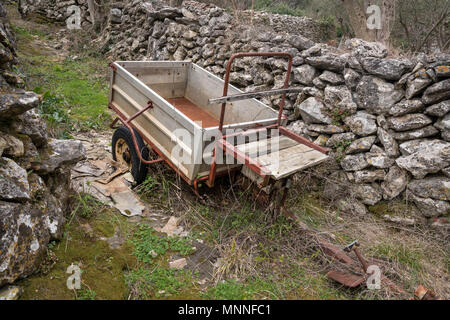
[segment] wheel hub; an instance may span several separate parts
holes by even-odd
[[[119,138],[116,143],[115,153],[117,161],[122,164],[126,166],[127,166],[130,170],[132,165],[131,160],[131,155],[129,147],[125,140],[121,138]]]

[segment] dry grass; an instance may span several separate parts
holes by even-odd
[[[390,203],[378,208],[379,212],[362,215],[336,210],[333,202],[323,198],[324,185],[329,178],[328,168],[321,167],[296,176],[288,200],[288,207],[300,218],[301,224],[295,224],[280,216],[274,217],[256,201],[251,185],[244,189],[224,177],[214,189],[202,188],[202,200],[197,199],[190,188],[169,170],[162,166],[158,170],[158,180],[170,181],[166,210],[181,217],[187,229],[204,233],[209,244],[215,246],[220,253],[221,259],[216,269],[214,281],[218,283],[225,279],[233,279],[244,283],[249,279],[263,279],[275,275],[281,279],[293,277],[293,270],[301,270],[305,279],[297,288],[284,291],[282,297],[299,298],[299,288],[311,298],[380,299],[407,299],[412,297],[416,287],[421,284],[436,291],[442,297],[450,297],[448,267],[448,244],[444,237],[422,224],[406,227],[384,221],[382,217],[385,212],[402,214],[406,211],[414,213],[412,207],[400,201]],[[404,290],[403,294],[385,286],[379,291],[368,290],[362,287],[356,290],[347,290],[337,283],[322,277],[330,270],[348,270],[348,266],[333,261],[320,250],[319,239],[325,239],[340,248],[357,238],[361,244],[360,250],[367,260],[381,267],[383,274]],[[356,261],[356,257],[351,253],[351,257]]]

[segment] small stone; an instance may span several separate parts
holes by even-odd
[[[421,100],[417,99],[409,100],[404,99],[398,103],[393,106],[389,111],[392,116],[401,116],[406,114],[420,111],[424,106]]]
[[[360,111],[353,115],[348,117],[344,119],[345,124],[349,126],[351,131],[356,134],[360,136],[367,136],[377,132],[376,117],[364,112]]]
[[[399,153],[398,145],[395,139],[385,130],[381,128],[378,128],[378,137],[380,141],[383,146],[386,153],[389,157],[396,157],[400,154]]]
[[[447,65],[440,65],[435,67],[434,70],[435,72],[437,77],[442,78],[446,78],[450,77],[450,63],[445,64]]]
[[[450,211],[450,203],[447,201],[439,200],[435,200],[428,198],[422,198],[417,196],[411,193],[409,195],[420,211],[425,217],[438,217],[442,215],[448,214]]]
[[[307,128],[307,126],[305,122],[301,120],[297,120],[290,123],[287,128],[297,134],[303,136],[305,135]]]
[[[424,198],[431,198],[437,200],[443,200],[450,201],[450,180],[446,177],[441,177],[437,176],[435,177],[428,177],[424,179],[411,181],[408,185],[408,190],[417,196]]]
[[[345,82],[343,76],[339,74],[327,70],[323,72],[319,77],[320,80],[331,84],[334,85],[339,85],[344,83]]]
[[[431,119],[425,115],[417,113],[415,114],[409,114],[399,117],[388,118],[388,124],[390,128],[396,131],[405,131],[422,128],[432,123]]]
[[[327,84],[318,78],[315,78],[313,81],[313,85],[318,88],[322,90],[327,86]]]
[[[46,151],[49,154],[45,156],[39,166],[36,170],[39,174],[47,174],[53,172],[58,168],[69,165],[74,164],[86,158],[86,155],[84,147],[81,141],[75,140],[61,140],[53,139],[49,141],[47,150]]]
[[[25,151],[23,142],[14,136],[7,134],[3,134],[5,135],[0,136],[0,140],[2,140],[2,142],[3,148],[2,146],[3,151],[2,153],[6,156],[11,156],[9,157],[17,158],[23,156]]]
[[[340,164],[342,168],[346,171],[359,171],[364,169],[369,166],[368,162],[367,162],[364,154],[358,154],[356,155],[348,155],[342,159],[341,163]]]
[[[30,189],[27,177],[27,172],[16,163],[12,160],[1,156],[0,161],[0,200],[25,202],[25,201],[30,200]]]
[[[384,180],[385,180],[381,185],[381,189],[383,193],[383,198],[386,200],[391,200],[396,197],[405,190],[408,181],[408,177],[406,171],[396,166],[392,166],[389,171]]]
[[[180,258],[182,259],[179,259],[169,262],[169,267],[172,269],[176,269],[180,270],[184,268],[187,264],[187,260],[184,258]]]
[[[33,92],[27,92],[22,94],[0,94],[0,119],[8,119],[21,114],[38,106],[42,99],[41,97]]]
[[[432,105],[427,108],[424,113],[432,116],[441,117],[445,116],[446,114],[450,112],[450,100],[445,100],[447,101],[443,101],[437,104]]]
[[[368,214],[368,211],[365,205],[359,201],[354,199],[350,200],[346,199],[340,199],[337,204],[337,207],[344,212],[346,212],[352,214],[360,215],[364,215]]]
[[[391,167],[395,162],[395,160],[387,156],[384,152],[382,153],[374,153],[370,152],[365,154],[366,160],[368,164],[374,167],[384,169]]]
[[[377,121],[377,125],[383,129],[386,130],[390,129],[388,128],[388,124],[385,116],[383,115],[378,115],[376,121]]]
[[[352,142],[355,138],[355,136],[354,134],[350,132],[351,133],[345,133],[335,134],[329,139],[328,140],[326,144],[327,147],[332,147],[336,148],[344,144],[348,144],[347,145]]]
[[[348,68],[347,67],[344,71],[344,79],[346,84],[349,89],[354,90],[355,90],[361,78],[361,75],[357,72],[352,69]]]
[[[405,95],[405,96],[408,100],[417,95],[421,92],[433,82],[432,79],[426,78],[427,79],[418,78],[413,79],[415,80],[409,81],[407,83],[407,87]]]
[[[407,226],[412,226],[416,224],[416,220],[412,218],[399,217],[395,216],[385,215],[383,217],[385,221],[391,222],[402,225]]]
[[[396,161],[398,166],[411,172],[416,179],[421,179],[430,173],[436,173],[449,166],[450,164],[450,143],[438,140],[439,142],[434,143],[432,142],[421,144],[415,152],[409,155],[400,157]]]
[[[345,60],[338,55],[334,54],[328,54],[326,55],[314,57],[307,57],[306,59],[306,63],[319,69],[324,70],[328,70],[340,72],[343,71],[345,64]]]
[[[300,35],[293,35],[295,36],[291,36],[288,40],[291,45],[301,51],[306,50],[314,46],[315,45],[314,42]]]
[[[356,94],[355,92],[356,101],[359,107],[365,109],[369,112],[377,114],[384,114],[388,113],[392,106],[404,97],[404,90],[396,89],[394,85],[381,79],[370,76],[364,76],[356,87]]]
[[[324,135],[319,135],[316,139],[315,141],[314,139],[314,144],[316,144],[320,146],[326,146],[328,139],[329,139],[328,136]]]
[[[313,67],[307,64],[305,64],[301,66],[294,69],[294,79],[298,82],[305,85],[312,85],[313,83],[314,78],[316,78],[318,74],[317,70]]]
[[[370,42],[360,39],[356,38],[352,38],[345,41],[344,45],[346,49],[352,50],[354,54],[360,57],[367,57],[384,58],[388,55],[387,49],[382,43],[376,42]]]
[[[434,84],[426,89],[423,95],[422,100],[425,104],[429,105],[431,104],[440,102],[440,101],[448,99],[450,96],[450,79],[448,79]]]
[[[316,97],[310,97],[303,102],[297,107],[301,116],[305,122],[310,123],[327,124],[331,124],[332,120],[325,112],[325,108],[322,102],[320,102]]]
[[[450,167],[448,167],[443,169],[442,168],[442,173],[444,173],[444,175],[450,178]]]
[[[376,136],[371,136],[367,137],[364,137],[356,140],[351,143],[346,150],[346,154],[351,154],[355,153],[364,152],[370,150],[376,139]]]
[[[0,300],[18,300],[21,294],[22,294],[22,290],[20,287],[16,286],[7,286],[5,287],[0,289]]]
[[[424,138],[433,136],[439,133],[439,131],[433,126],[432,125],[419,129],[402,132],[396,132],[392,131],[389,132],[395,140],[400,141],[404,141],[408,140]]]
[[[352,114],[356,113],[357,109],[357,104],[353,100],[352,95],[349,89],[344,85],[342,86],[327,86],[324,91],[324,101],[327,106],[330,110],[334,110],[338,112],[344,112],[348,114]]]
[[[450,113],[435,123],[434,126],[435,127],[441,131],[446,131],[450,130]]]
[[[384,79],[391,80],[399,80],[403,74],[411,70],[414,66],[412,62],[406,59],[384,59],[372,57],[367,57],[360,60],[362,67],[368,72],[374,75]]]
[[[439,149],[448,145],[447,143],[441,140],[435,139],[432,140],[428,139],[420,139],[416,140],[413,140],[405,142],[399,145],[399,148],[403,156],[407,156],[419,151],[423,150],[427,148],[429,149],[433,149],[435,148]]]
[[[385,178],[386,174],[384,170],[364,170],[362,171],[356,171],[354,174],[354,178],[356,183],[369,183],[377,181],[383,181]]]
[[[329,134],[334,134],[343,133],[344,131],[345,130],[341,127],[334,125],[326,125],[312,124],[307,126],[308,130],[320,133]]]
[[[368,184],[363,184],[353,185],[351,188],[352,192],[363,204],[370,205],[374,205],[380,201],[382,200],[382,194],[379,187],[374,183],[370,185]]]

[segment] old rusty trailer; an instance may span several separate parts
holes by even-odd
[[[292,57],[286,53],[240,53],[232,56],[227,65],[225,81],[193,63],[186,61],[163,61],[117,62],[111,63],[111,83],[109,99],[109,107],[118,115],[111,126],[117,129],[113,137],[113,159],[128,165],[135,179],[139,183],[146,177],[146,165],[164,161],[178,173],[188,184],[193,186],[197,195],[199,182],[203,182],[212,188],[217,177],[238,170],[257,183],[261,189],[280,181],[287,181],[288,177],[297,172],[327,160],[327,150],[294,133],[282,125],[286,122],[283,111],[286,94],[299,91],[299,88],[288,88],[292,65]],[[241,57],[287,58],[289,62],[284,88],[254,93],[246,93],[229,84],[231,67],[234,60]],[[279,111],[274,110],[255,98],[270,95],[282,95]],[[227,155],[235,160],[233,164],[222,164],[218,160],[221,155]],[[146,145],[160,156],[155,160],[148,160]],[[122,127],[115,126],[120,119]],[[211,137],[215,135],[215,140],[211,143]]]

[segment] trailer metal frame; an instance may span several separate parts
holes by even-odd
[[[146,111],[154,108],[153,101],[148,101],[147,106],[127,118],[113,103],[109,103],[109,108],[116,113],[117,116],[111,124],[111,128],[116,128],[116,122],[121,121],[123,125],[127,127],[131,134],[136,151],[140,160],[144,163],[150,165],[162,162],[166,162],[181,178],[194,187],[194,192],[199,196],[199,183],[205,182],[207,186],[213,187],[217,178],[221,176],[227,175],[234,171],[241,169],[241,166],[229,167],[225,170],[217,171],[216,156],[220,150],[227,154],[232,155],[240,164],[244,165],[264,180],[259,185],[260,188],[267,186],[270,180],[269,171],[265,166],[253,159],[233,145],[228,142],[227,138],[239,135],[248,135],[260,131],[274,129],[278,129],[280,135],[286,136],[300,144],[303,144],[324,154],[328,154],[329,150],[321,147],[313,143],[284,127],[281,123],[286,119],[283,115],[284,106],[287,93],[298,91],[298,88],[288,88],[292,67],[293,58],[289,53],[279,52],[252,52],[248,53],[239,53],[232,55],[228,62],[225,75],[223,94],[222,98],[213,98],[208,100],[210,104],[222,102],[218,129],[223,135],[215,144],[212,155],[212,161],[209,171],[207,175],[191,179],[184,174],[171,159],[164,154],[137,126],[132,122]],[[283,88],[280,89],[228,96],[231,67],[235,60],[244,57],[273,57],[288,58],[288,63],[287,72]],[[272,95],[281,94],[282,96],[277,119],[276,124],[266,125],[266,126],[259,123],[253,123],[243,129],[244,131],[227,135],[223,133],[224,129],[224,123],[227,101],[235,101],[239,100],[252,99],[256,97]],[[155,160],[146,160],[142,155],[142,151],[138,149],[138,144],[135,132],[139,133],[143,139],[154,152],[160,157]],[[111,63],[110,66],[114,71],[118,71],[115,63]],[[282,203],[284,203],[287,194],[283,194]]]

